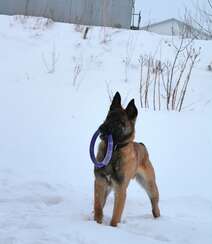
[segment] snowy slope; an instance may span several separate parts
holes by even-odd
[[[76,31],[76,26],[67,24],[52,24],[46,25],[45,20],[28,19],[0,16],[0,113],[1,117],[0,124],[0,244],[24,244],[109,243],[162,243],[166,242],[177,243],[211,243],[212,208],[211,175],[212,170],[211,159],[212,133],[211,125],[212,111],[211,97],[212,85],[212,73],[206,71],[207,64],[211,61],[212,43],[198,41],[195,45],[203,47],[199,64],[195,67],[185,106],[183,113],[165,112],[141,111],[138,98],[139,74],[138,57],[142,54],[154,53],[160,44],[163,45],[163,55],[169,57],[170,53],[166,43],[169,38],[143,32],[133,32],[113,29],[91,28],[87,40],[82,40],[82,33]],[[93,220],[93,167],[88,154],[89,141],[92,134],[105,117],[109,104],[107,86],[112,92],[121,91],[124,106],[134,96],[139,110],[136,132],[136,139],[145,143],[149,150],[151,159],[155,168],[161,197],[160,204],[162,217],[156,220],[151,217],[150,204],[143,190],[133,181],[129,187],[127,201],[121,224],[116,229],[109,226],[113,203],[113,194],[109,197],[105,211],[104,225],[98,225]],[[123,60],[130,56],[131,61],[127,74]]]

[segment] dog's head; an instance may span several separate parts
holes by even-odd
[[[121,97],[119,93],[117,92],[114,97],[111,104],[108,114],[104,122],[100,127],[99,129],[101,134],[100,137],[102,140],[106,140],[107,136],[112,133],[114,143],[116,144],[120,143],[124,143],[129,139],[134,137],[134,131],[135,123],[138,112],[134,102],[134,99],[131,100],[125,109],[122,107],[121,102]]]

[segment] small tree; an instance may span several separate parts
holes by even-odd
[[[161,110],[162,107],[168,110],[174,110],[180,112],[182,109],[191,75],[193,69],[195,64],[198,60],[200,53],[200,49],[198,50],[195,49],[192,44],[193,40],[187,40],[182,37],[178,46],[172,41],[172,46],[175,50],[175,54],[172,60],[165,61],[159,60],[154,57],[150,55],[146,56],[140,56],[139,60],[140,66],[140,86],[139,90],[140,96],[140,104],[142,108],[148,108],[153,107],[154,110]]]
[[[188,25],[193,26],[199,31],[199,33],[195,32],[193,33],[194,35],[194,37],[199,37],[197,36],[202,34],[201,33],[207,37],[207,39],[212,39],[212,0],[207,0],[207,10],[205,7],[201,6],[200,6],[198,2],[194,5],[193,10],[194,11],[191,11],[186,8],[184,16],[184,23],[185,21]]]

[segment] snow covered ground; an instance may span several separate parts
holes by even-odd
[[[200,62],[195,67],[183,113],[143,111],[139,106],[139,70],[138,59],[141,54],[155,53],[159,45],[163,46],[163,56],[171,55],[166,44],[169,38],[143,32],[134,32],[114,29],[92,28],[89,32],[87,41],[82,39],[82,33],[77,31],[75,25],[53,23],[48,24],[43,20],[28,19],[0,16],[0,165],[0,244],[56,244],[143,243],[203,243],[207,244],[212,243],[212,194],[211,190],[212,180],[212,166],[211,162],[212,134],[211,124],[212,116],[212,73],[206,70],[206,66],[211,61],[212,41],[197,41],[195,45],[202,47]],[[134,96],[140,112],[136,128],[136,140],[144,142],[147,146],[156,172],[160,193],[161,218],[155,220],[151,215],[150,203],[142,189],[133,181],[129,187],[126,205],[121,223],[116,229],[109,226],[113,203],[113,194],[109,197],[105,211],[104,223],[100,226],[93,221],[93,167],[88,154],[89,141],[93,133],[105,117],[110,102],[107,89],[121,92],[124,105]],[[124,62],[130,56],[130,64],[127,70]]]

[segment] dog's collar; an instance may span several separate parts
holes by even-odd
[[[124,143],[118,143],[114,145],[113,151],[117,151],[117,150],[122,148],[128,145],[130,143],[128,142]]]

